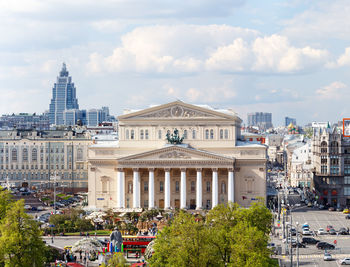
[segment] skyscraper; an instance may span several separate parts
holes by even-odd
[[[256,112],[252,113],[248,113],[248,126],[258,126],[260,129],[265,130],[273,127],[272,122],[272,113]]]
[[[52,90],[52,97],[51,102],[49,108],[49,118],[50,124],[60,125],[64,125],[64,118],[63,114],[65,110],[72,109],[79,109],[78,101],[76,97],[76,89],[72,80],[71,76],[69,76],[69,73],[66,68],[66,64],[64,62],[62,68],[60,72],[56,82]]]
[[[295,127],[296,123],[296,119],[295,118],[285,117],[285,125],[286,127],[290,125],[291,122]]]

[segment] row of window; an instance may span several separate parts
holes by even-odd
[[[195,181],[191,181],[190,186],[191,184],[190,189],[193,194],[194,193],[196,189],[196,183]],[[226,184],[227,183],[223,182],[221,184],[221,194],[226,194]],[[128,183],[128,188],[127,193],[133,193],[133,183],[131,182]],[[206,182],[206,192],[209,193],[211,192],[211,182],[207,181],[209,182]],[[180,183],[179,181],[175,181],[175,191],[178,193],[180,190]],[[164,183],[165,182],[161,181],[159,183],[159,190],[160,192],[164,192]],[[145,180],[143,190],[144,192],[148,192],[148,182],[146,181]]]
[[[125,134],[125,139],[130,140],[128,139],[134,140],[135,138],[135,130],[131,129],[129,132],[129,129],[126,129]],[[228,139],[229,137],[229,133],[228,129],[220,129],[219,134],[219,139]],[[146,128],[145,130],[141,129],[139,132],[140,136],[139,137],[140,140],[149,139],[149,132]],[[214,139],[215,135],[214,134],[214,129],[206,129],[205,132],[205,139]],[[197,134],[196,130],[191,130],[191,139],[197,139]],[[163,137],[163,134],[162,130],[158,130],[158,139],[165,139],[165,134]],[[183,130],[183,135],[184,139],[189,139],[188,130]],[[167,134],[171,134],[170,130],[167,130]]]
[[[47,173],[22,173],[18,172],[20,173],[0,173],[0,179],[4,179],[8,177],[10,179],[22,179],[26,178],[31,179],[47,179],[49,178],[49,174]],[[87,179],[87,173],[73,173],[73,178],[80,179]],[[72,173],[60,173],[57,175],[63,179],[72,179]]]
[[[11,152],[11,157],[12,161],[17,161],[18,159],[18,152],[16,148],[13,148]],[[38,159],[38,153],[36,148],[33,148],[31,152],[31,160],[33,161],[37,161]],[[25,147],[22,151],[22,161],[28,161],[28,149],[26,148]],[[77,148],[77,160],[82,160],[83,158],[83,151],[80,147],[78,150]],[[40,154],[40,158],[43,162],[43,154]],[[64,161],[64,156],[61,156],[61,160]],[[57,155],[56,158],[57,162],[59,159],[59,158]],[[46,157],[46,161],[48,161],[48,157]],[[53,159],[53,157],[51,157],[51,162]]]

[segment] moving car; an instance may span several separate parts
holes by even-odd
[[[304,228],[306,229],[303,229],[302,234],[305,235],[311,235],[311,231],[307,228]]]
[[[294,243],[292,243],[292,247],[306,248],[306,245],[302,243],[298,242],[299,243],[296,242]]]
[[[335,247],[334,245],[326,242],[319,242],[316,244],[316,248],[321,249],[334,249]]]
[[[348,235],[349,233],[347,229],[343,227],[339,229],[338,233],[341,235]]]
[[[349,214],[350,212],[350,210],[348,209],[344,209],[343,212],[343,214]]]
[[[339,264],[344,265],[350,265],[350,258],[343,258],[345,259],[340,259],[339,262]]]
[[[336,235],[337,233],[335,229],[333,228],[332,227],[329,231],[329,234],[332,235]]]
[[[319,228],[317,233],[319,234],[317,235],[321,235],[326,234],[326,230],[325,232],[324,228]]]
[[[328,233],[330,230],[331,229],[334,227],[331,225],[327,225],[326,230]]]
[[[305,244],[315,244],[319,242],[320,241],[316,239],[311,237],[303,237],[302,239],[302,243]]]
[[[323,257],[324,261],[332,261],[333,259],[331,254],[327,252],[324,253],[324,259]]]

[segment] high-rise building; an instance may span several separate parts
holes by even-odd
[[[292,123],[295,127],[296,123],[296,119],[295,118],[285,117],[285,125],[286,127],[290,125]]]
[[[106,116],[102,109],[89,109],[87,112],[87,117],[86,115],[87,121],[87,125],[90,126],[98,126],[98,124],[104,121]]]
[[[39,130],[49,130],[50,127],[48,115],[45,113],[38,115],[34,113],[35,114],[24,113],[20,113],[18,114],[6,115],[2,115],[0,118],[0,129],[5,130],[9,129],[28,130],[34,129]]]
[[[65,110],[63,114],[64,114],[64,125],[69,126],[73,126],[77,124],[77,123],[79,119],[82,125],[86,125],[86,110],[70,109],[67,110]]]
[[[79,109],[78,101],[76,97],[76,88],[72,82],[72,78],[66,68],[66,64],[64,62],[62,68],[60,72],[56,82],[52,90],[52,97],[51,102],[49,108],[49,120],[50,124],[60,125],[64,125],[64,118],[63,114],[65,110],[70,109]]]
[[[248,126],[258,126],[260,129],[265,130],[273,127],[272,122],[272,113],[256,112],[252,113],[248,113]]]

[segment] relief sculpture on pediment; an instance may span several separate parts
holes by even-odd
[[[164,109],[154,112],[147,114],[141,115],[138,117],[145,118],[166,118],[170,117],[177,118],[182,117],[186,118],[205,117],[214,117],[214,116],[208,113],[203,112],[187,108],[178,105],[170,108]]]
[[[171,152],[170,152],[159,155],[159,158],[163,158],[161,159],[168,158],[177,158],[184,159],[188,159],[192,158],[188,155],[182,152],[173,151]]]

